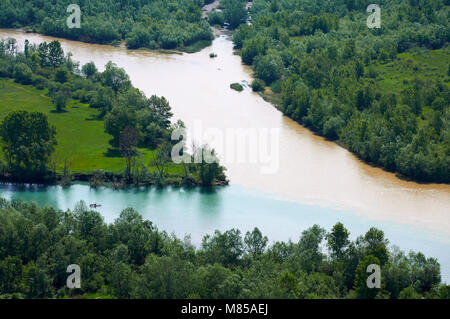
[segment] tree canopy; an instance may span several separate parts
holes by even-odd
[[[159,230],[152,222],[143,219],[139,213],[130,208],[123,210],[113,223],[107,225],[99,213],[90,209],[81,201],[74,209],[63,211],[17,200],[7,201],[0,198],[0,298],[60,298],[65,297],[100,298],[341,298],[448,298],[449,287],[440,283],[440,266],[436,259],[426,258],[423,254],[412,252],[406,255],[395,247],[388,253],[384,265],[374,254],[372,248],[379,245],[386,246],[387,242],[382,231],[374,228],[354,241],[338,240],[341,254],[336,256],[336,245],[329,246],[328,253],[321,248],[324,238],[346,238],[349,232],[338,222],[329,233],[317,224],[305,230],[297,241],[275,242],[268,247],[268,238],[257,228],[247,232],[244,238],[239,230],[218,231],[204,237],[201,246],[195,247],[187,236],[183,240]],[[369,289],[366,284],[367,274],[366,269],[369,264],[381,264],[381,289]],[[69,290],[66,286],[67,268],[72,263],[81,267],[81,288]]]

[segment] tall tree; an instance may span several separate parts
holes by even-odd
[[[54,127],[50,125],[45,114],[37,112],[15,111],[8,114],[1,123],[0,128],[1,145],[11,171],[23,177],[34,176],[38,175],[41,176],[46,172],[47,165],[57,143],[55,137],[56,131]]]
[[[333,226],[332,230],[327,236],[327,243],[332,257],[340,261],[344,255],[346,247],[350,244],[349,237],[349,231],[345,228],[343,224],[339,222]]]
[[[131,177],[131,161],[132,157],[136,155],[135,147],[138,141],[138,133],[136,127],[126,126],[120,135],[119,144],[121,154],[126,158],[126,178],[129,180]]]

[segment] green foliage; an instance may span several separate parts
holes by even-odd
[[[344,256],[347,248],[350,242],[349,239],[349,232],[342,223],[338,223],[334,225],[331,231],[327,237],[327,243],[329,248],[331,252],[331,256],[337,260],[341,260]]]
[[[32,80],[32,73],[31,69],[25,64],[23,63],[19,63],[15,66],[14,71],[14,78],[16,82],[23,84],[31,84]]]
[[[413,287],[409,286],[410,287],[405,288],[401,291],[399,295],[399,299],[421,299],[422,296],[418,293],[417,293]]]
[[[359,264],[356,269],[354,288],[358,298],[365,299],[374,299],[377,294],[379,293],[379,289],[372,289],[368,287],[367,282],[368,273],[366,271],[369,265],[375,264],[376,265],[380,265],[379,259],[371,255],[369,255],[364,257],[364,258]]]
[[[55,71],[55,75],[54,77],[55,81],[60,83],[62,84],[68,81],[68,79],[69,75],[67,70],[63,68],[59,68]]]
[[[24,178],[45,175],[47,168],[47,164],[56,144],[55,133],[55,128],[49,124],[46,115],[42,113],[34,112],[30,113],[25,111],[16,111],[8,114],[3,120],[0,125],[0,130],[1,146],[8,163],[9,170],[14,173],[19,177]]]
[[[224,8],[224,18],[227,23],[229,23],[231,29],[235,29],[241,24],[246,22],[247,16],[247,12],[245,6],[246,1],[240,0],[224,0],[222,1]]]
[[[223,25],[225,21],[225,17],[223,12],[214,10],[208,14],[208,22],[212,25],[217,25],[221,26]]]
[[[234,90],[239,92],[243,91],[243,86],[239,83],[232,83],[231,85],[230,83],[230,88]]]
[[[213,37],[206,21],[202,20],[200,6],[204,1],[181,0],[147,0],[130,3],[110,0],[95,0],[79,3],[82,13],[81,28],[69,29],[66,25],[66,19],[70,14],[66,12],[68,5],[72,3],[67,0],[57,2],[36,0],[16,0],[2,2],[0,9],[0,27],[27,27],[48,35],[89,42],[116,44],[125,39],[129,48],[169,48],[185,49],[192,44],[201,43],[199,49],[205,46],[204,41],[209,44]]]
[[[123,68],[118,68],[113,62],[109,61],[106,65],[106,69],[102,74],[102,82],[103,84],[112,88],[116,94],[120,90],[126,90],[131,87],[131,83],[129,77],[126,73]]]
[[[84,65],[83,65],[81,70],[83,75],[87,78],[90,78],[96,74],[97,74],[98,71],[94,63],[93,62],[89,62]]]
[[[253,91],[256,92],[263,92],[265,88],[265,82],[263,80],[259,79],[254,79],[252,82],[251,86]]]
[[[340,224],[336,224],[330,234],[316,225],[304,231],[298,243],[289,242],[277,242],[267,248],[268,239],[256,228],[242,237],[240,231],[236,229],[204,236],[201,247],[194,247],[187,236],[184,241],[160,231],[149,221],[144,220],[140,214],[131,208],[123,210],[115,221],[108,225],[99,213],[88,208],[84,202],[79,202],[73,210],[60,211],[49,207],[41,208],[32,203],[0,200],[0,298],[22,297],[29,298],[56,298],[66,297],[81,298],[263,298],[369,298],[386,296],[393,298],[445,298],[448,294],[448,286],[440,285],[437,277],[430,287],[424,274],[435,266],[439,273],[439,264],[431,267],[433,259],[423,259],[420,253],[407,256],[395,249],[382,271],[382,289],[367,289],[367,264],[379,264],[379,260],[371,255],[366,255],[364,249],[352,242],[345,252],[346,257],[338,260],[333,252],[328,258],[320,249],[324,237],[330,238],[346,229]],[[67,276],[66,269],[68,264],[79,264],[82,271],[82,285],[80,289],[70,291],[65,288]],[[355,275],[354,282],[355,292],[349,291],[342,280],[342,268],[347,268]]]
[[[449,170],[448,126],[449,104],[448,66],[449,48],[448,6],[440,4],[413,4],[405,0],[388,1],[382,4],[383,12],[381,29],[370,29],[366,27],[367,14],[365,1],[306,1],[287,0],[281,1],[255,0],[250,12],[252,23],[240,25],[234,33],[233,41],[245,64],[252,65],[256,76],[271,86],[271,92],[265,92],[266,96],[277,103],[283,113],[317,133],[338,142],[364,160],[417,181],[449,183],[450,179]]]
[[[253,64],[256,76],[264,81],[268,84],[270,84],[275,81],[281,78],[284,66],[281,57],[278,55],[274,53],[262,56],[257,56],[254,60]]]

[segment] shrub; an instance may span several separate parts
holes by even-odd
[[[47,79],[42,76],[38,75],[33,75],[32,78],[32,83],[35,88],[39,90],[43,90],[47,85]]]
[[[263,92],[265,89],[265,82],[263,80],[259,79],[254,79],[251,85],[253,91],[256,92]]]
[[[217,11],[213,11],[208,14],[208,22],[212,25],[218,25],[222,26],[225,21],[224,15],[223,12]]]
[[[274,93],[280,93],[282,90],[282,81],[280,80],[273,82],[270,87],[271,89]]]
[[[20,63],[15,66],[14,71],[14,77],[15,81],[21,84],[31,84],[32,78],[32,74],[31,70],[27,65],[23,63]]]
[[[239,92],[243,91],[243,86],[241,84],[237,83],[232,83],[230,86],[230,88]]]
[[[257,77],[263,80],[269,84],[281,78],[283,71],[284,66],[282,60],[280,56],[275,54],[270,54],[265,56],[257,56],[254,60],[254,67]]]
[[[55,73],[54,80],[60,83],[64,83],[68,81],[68,75],[69,77],[67,70],[66,70],[62,68],[58,68]]]

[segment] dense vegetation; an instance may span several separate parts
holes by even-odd
[[[171,135],[174,129],[183,129],[185,125],[181,121],[171,124],[172,115],[169,103],[164,97],[153,96],[149,98],[132,86],[128,76],[123,70],[110,61],[103,72],[98,72],[94,63],[87,63],[81,67],[71,59],[71,54],[65,55],[59,42],[43,43],[37,46],[25,42],[24,52],[18,52],[15,39],[0,41],[0,92],[4,92],[0,99],[0,145],[3,151],[3,160],[0,164],[3,178],[21,181],[31,181],[60,179],[65,184],[69,185],[71,181],[71,165],[75,162],[76,172],[86,174],[93,186],[99,186],[103,180],[115,181],[117,185],[132,183],[137,185],[148,184],[167,184],[208,185],[225,182],[223,168],[216,162],[208,161],[204,158],[184,165],[175,165],[171,159],[172,146],[179,141],[171,141]],[[207,155],[212,152],[205,146],[199,146],[191,156]],[[56,157],[54,152],[55,148],[59,150]]]
[[[450,93],[449,86],[450,66],[448,41],[450,37],[449,18],[449,2],[445,0],[381,0],[376,2],[381,8],[381,28],[369,29],[366,24],[368,14],[365,8],[374,1],[356,0],[317,1],[313,0],[254,0],[250,10],[251,24],[243,24],[236,30],[233,40],[242,57],[243,62],[253,67],[257,80],[253,85],[254,91],[262,91],[264,84],[271,87],[264,94],[277,104],[283,113],[321,135],[337,141],[366,161],[415,180],[450,183]]]
[[[450,286],[440,285],[440,267],[436,259],[426,258],[423,254],[411,252],[407,255],[396,248],[388,250],[388,241],[381,230],[373,228],[352,242],[349,238],[349,233],[341,223],[336,224],[329,233],[317,225],[303,231],[298,241],[276,242],[268,246],[268,239],[256,228],[242,236],[239,230],[234,229],[205,236],[199,248],[194,247],[187,236],[184,241],[160,231],[149,221],[144,221],[139,213],[130,208],[123,211],[113,224],[106,225],[99,213],[88,209],[82,201],[72,211],[60,211],[49,207],[39,208],[33,203],[0,200],[0,298],[54,298],[73,297],[81,295],[86,298],[332,298],[450,298]],[[381,289],[368,289],[366,283],[368,264],[381,264]],[[65,271],[70,264],[78,264],[81,269],[81,289],[70,290],[65,286],[69,274]],[[328,255],[321,248],[324,241],[328,250]]]
[[[201,6],[212,1],[206,0],[141,0],[137,1],[125,0],[120,1],[108,0],[61,0],[57,1],[45,0],[8,0],[0,2],[0,27],[13,28],[26,27],[31,30],[49,35],[88,42],[107,43],[118,43],[125,39],[128,48],[173,49],[178,49],[186,51],[195,51],[210,44],[213,36],[208,24],[202,17]],[[66,24],[66,19],[71,15],[67,11],[68,6],[73,3],[78,4],[81,10],[81,28],[75,28],[69,29]]]

